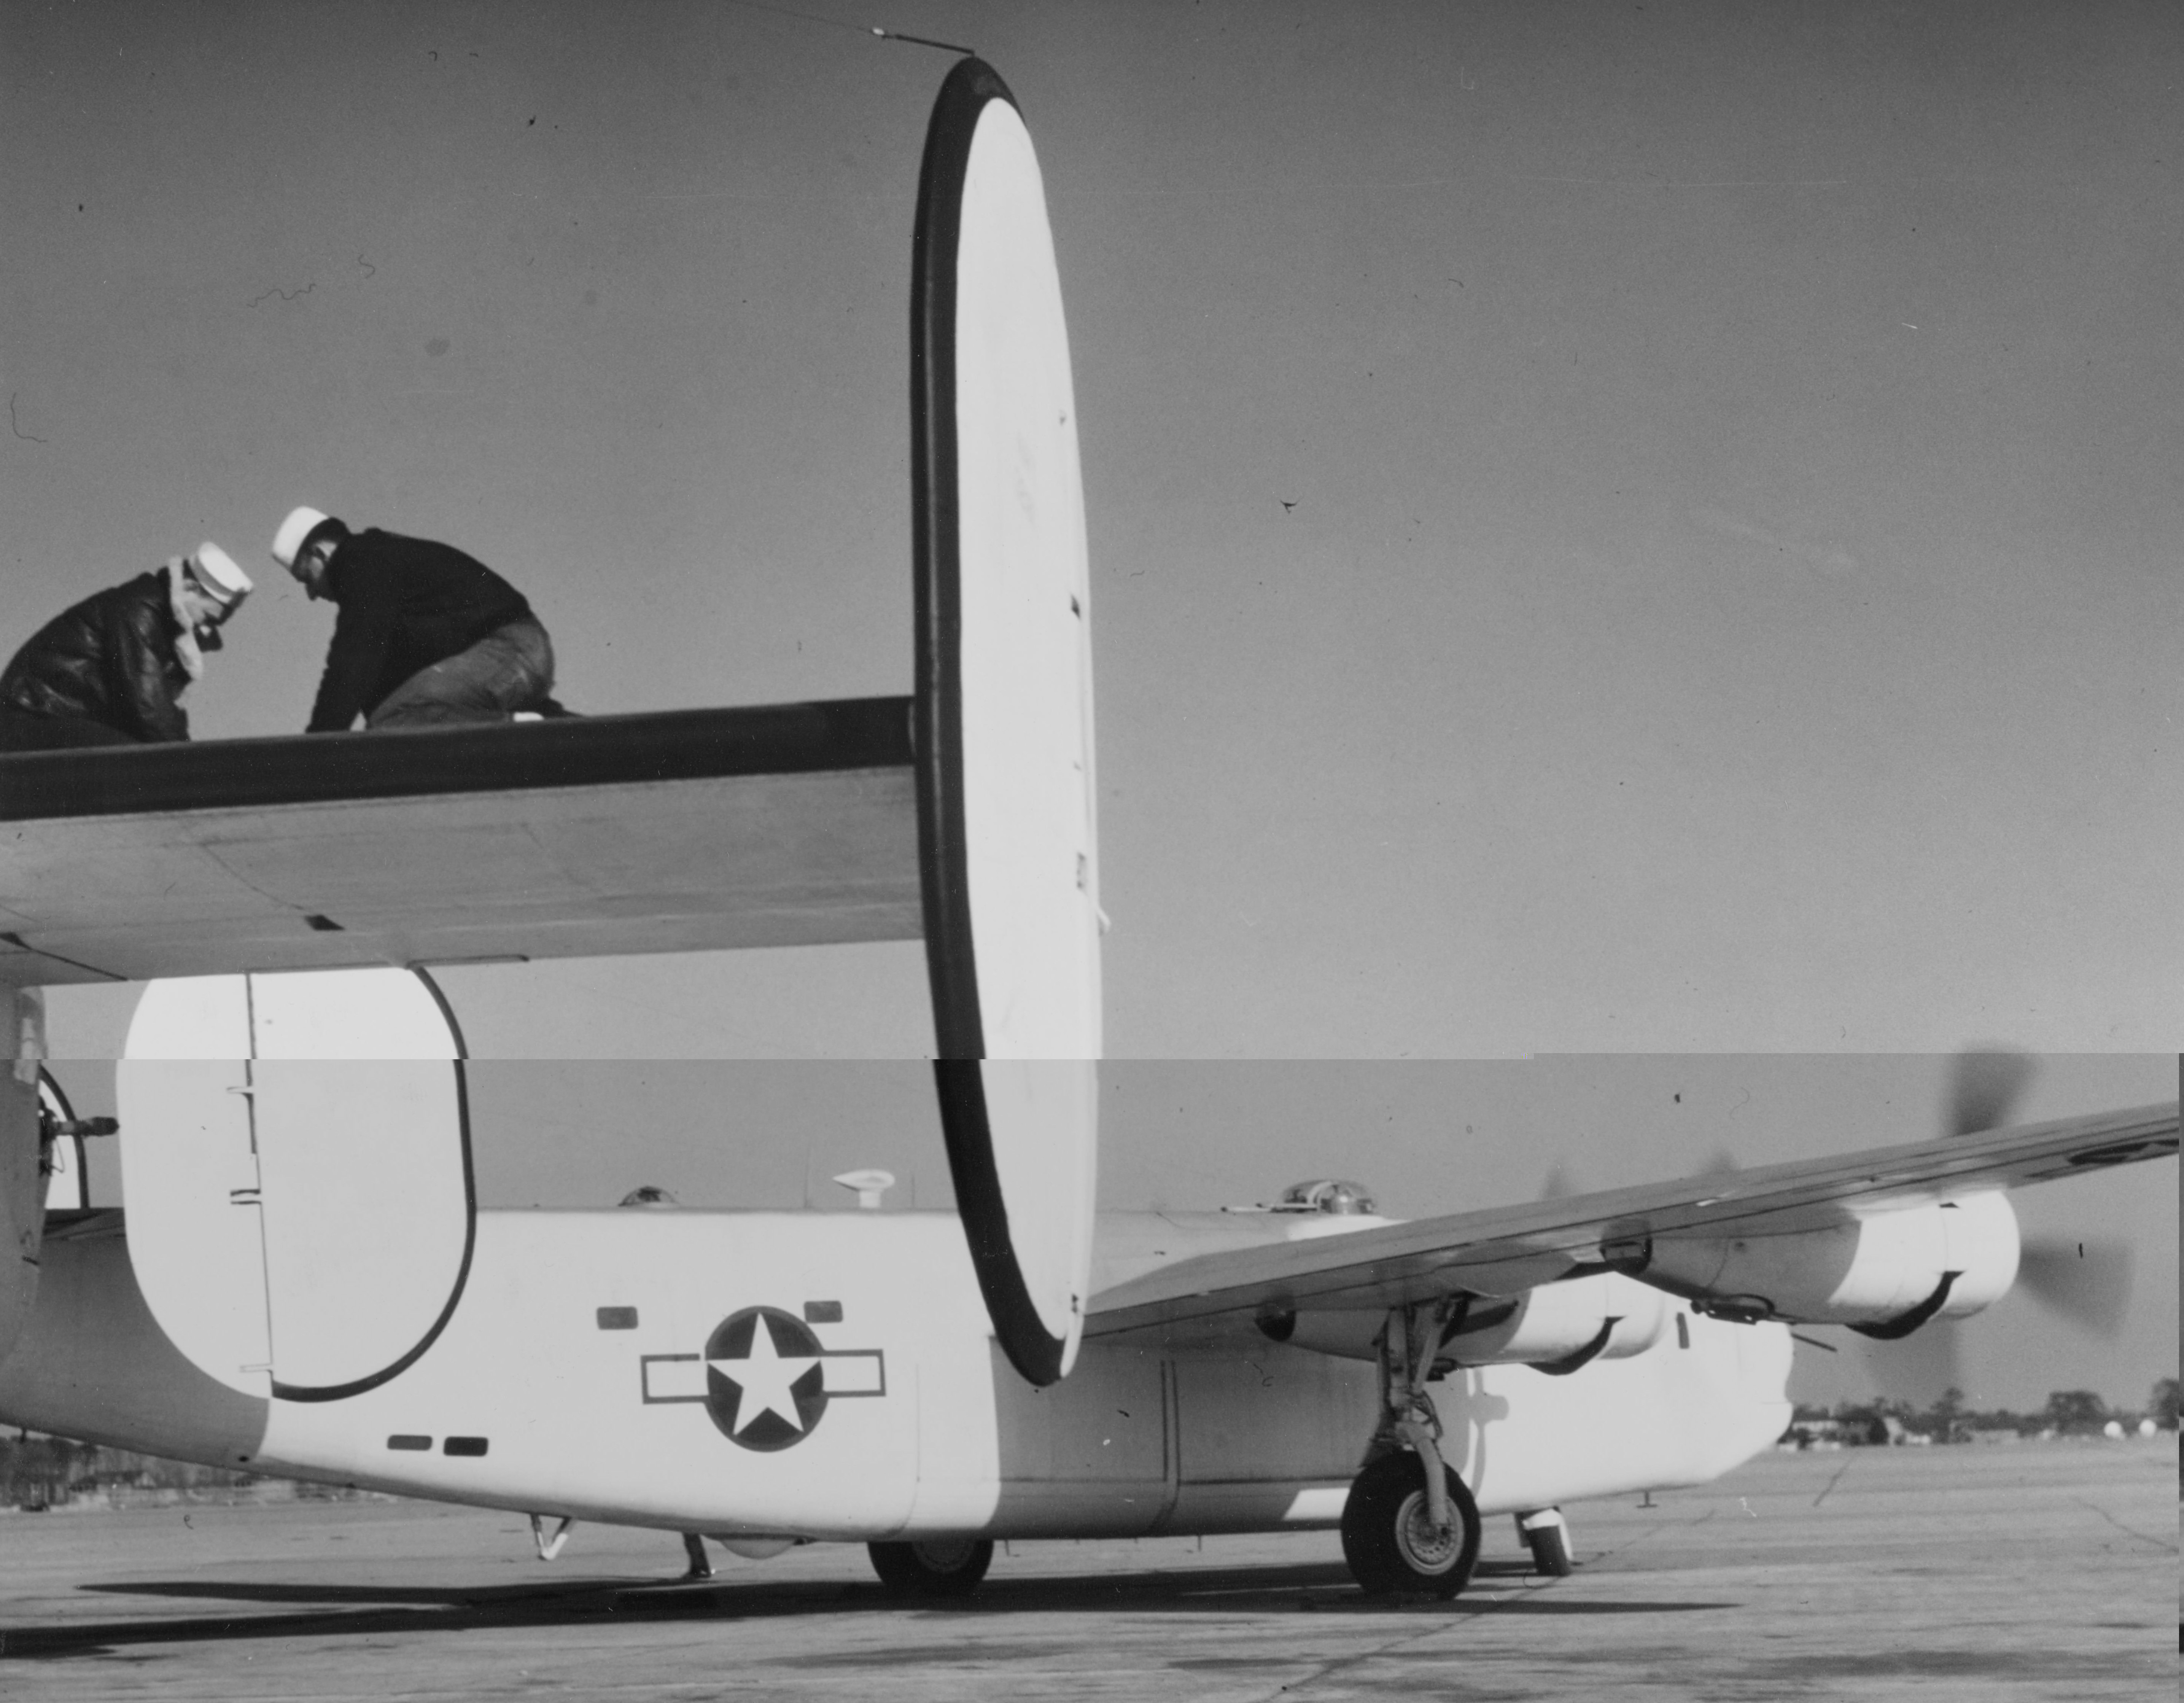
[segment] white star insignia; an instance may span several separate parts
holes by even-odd
[[[755,1319],[748,1359],[707,1360],[708,1370],[716,1370],[736,1383],[741,1393],[733,1428],[739,1436],[764,1412],[773,1411],[800,1433],[805,1430],[791,1387],[818,1363],[816,1357],[782,1357],[778,1353],[766,1319]]]

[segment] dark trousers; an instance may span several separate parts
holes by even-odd
[[[101,723],[86,719],[41,715],[0,705],[0,751],[20,751],[134,745],[141,742],[129,734]]]
[[[367,714],[366,725],[370,730],[508,721],[515,712],[535,708],[552,693],[554,659],[550,640],[540,623],[527,617],[505,624],[458,654],[417,672],[397,687]]]

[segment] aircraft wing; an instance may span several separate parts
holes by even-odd
[[[910,700],[899,697],[552,720],[535,723],[14,754],[0,757],[0,986],[224,974],[916,938],[922,931]]]
[[[1696,1178],[1327,1234],[1323,1218],[1306,1238],[1206,1254],[1157,1267],[1096,1293],[1088,1307],[1087,1337],[1280,1310],[1376,1309],[1427,1302],[1457,1292],[1509,1296],[1577,1270],[1603,1266],[1602,1245],[1657,1237],[1762,1237],[1809,1231],[1886,1211],[2079,1174],[2109,1165],[2175,1155],[2179,1145],[2179,1107],[2170,1103]]]

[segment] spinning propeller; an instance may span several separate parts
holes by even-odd
[[[2083,1241],[2052,1237],[2028,1237],[2021,1243],[2018,1281],[2036,1299],[2070,1321],[2111,1337],[2120,1329],[2131,1290],[2132,1259],[2131,1246],[2120,1241]],[[2008,1124],[2034,1069],[2031,1060],[2020,1053],[1988,1051],[1964,1053],[1958,1058],[1950,1103],[1949,1133],[1965,1136]]]
[[[2074,1325],[2111,1338],[2120,1328],[2132,1289],[2132,1248],[2122,1241],[2026,1237],[2021,1242],[2016,1283],[2042,1305]],[[2034,1073],[2033,1061],[2022,1053],[1988,1050],[1961,1053],[1956,1060],[1947,1108],[1946,1130],[1950,1136],[1965,1136],[2008,1125]],[[1936,1320],[1901,1342],[1876,1346],[1868,1351],[1877,1378],[1888,1395],[1929,1402],[1949,1387],[1962,1388],[1959,1333],[1970,1321]]]

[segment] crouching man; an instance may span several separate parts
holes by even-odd
[[[204,672],[204,653],[222,648],[220,628],[253,589],[249,578],[219,545],[208,541],[193,552],[76,604],[47,623],[18,650],[0,677],[0,751],[187,741],[188,719],[178,700]]]
[[[507,721],[518,712],[566,714],[551,698],[554,667],[551,640],[521,594],[488,567],[451,546],[374,529],[353,533],[343,522],[309,507],[297,507],[281,525],[270,553],[316,599],[337,605],[336,626],[307,732],[346,731],[361,713],[372,730]]]

